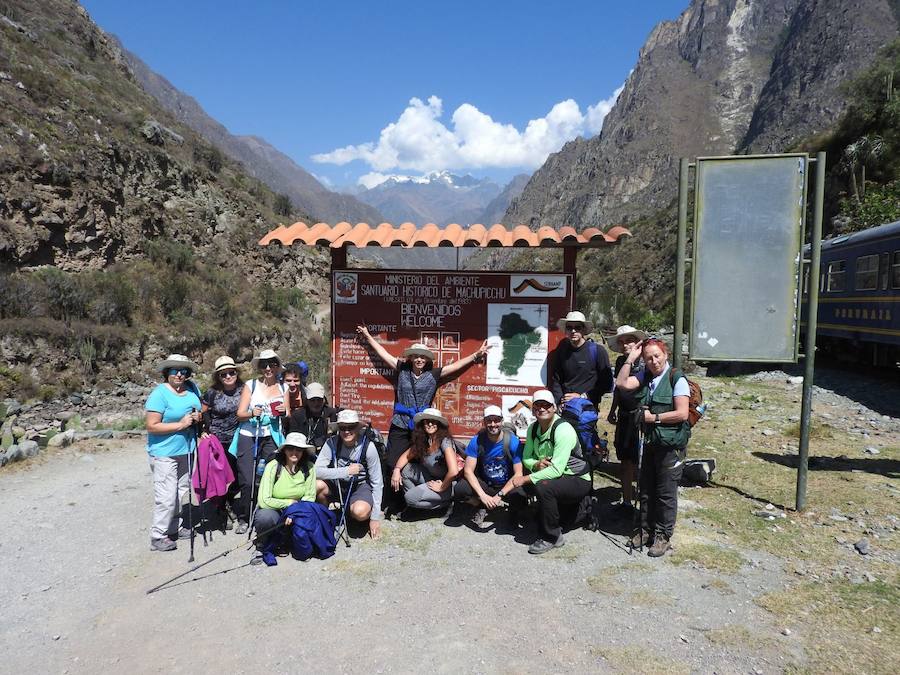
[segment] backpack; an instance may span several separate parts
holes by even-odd
[[[560,415],[574,427],[578,435],[581,453],[580,457],[590,464],[592,469],[605,459],[604,452],[604,445],[601,440],[596,427],[599,417],[596,407],[590,400],[583,398],[574,398],[561,405]],[[608,449],[606,453],[608,457]]]
[[[677,376],[683,377],[687,380],[690,392],[689,399],[689,411],[688,422],[690,427],[694,427],[703,416],[705,412],[705,406],[703,403],[703,395],[702,390],[698,383],[687,378],[683,372],[679,371]],[[670,368],[669,375],[670,384],[674,390],[675,379],[675,368]]]
[[[579,440],[572,449],[567,466],[572,472],[576,476],[584,475],[593,471],[593,467],[591,463],[591,456],[585,456]],[[554,421],[549,430],[549,442],[551,446],[555,446],[555,431],[558,426],[566,421],[562,419],[558,419]],[[534,443],[538,443],[539,426],[538,422],[534,422],[530,428],[531,438]]]

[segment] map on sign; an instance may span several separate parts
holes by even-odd
[[[548,347],[548,306],[544,304],[488,304],[488,343],[491,347],[488,353],[486,380],[488,384],[515,384],[531,386],[543,386],[545,382]]]

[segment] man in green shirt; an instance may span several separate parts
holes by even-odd
[[[565,545],[560,526],[560,504],[578,504],[590,493],[592,484],[589,466],[572,452],[579,443],[575,428],[558,416],[554,396],[549,390],[539,390],[533,395],[532,410],[536,420],[528,429],[523,456],[523,465],[528,474],[523,476],[514,476],[512,480],[514,487],[523,487],[527,492],[536,496],[538,503],[538,523],[540,538],[529,547],[529,553],[540,554]]]

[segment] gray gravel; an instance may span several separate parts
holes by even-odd
[[[151,553],[148,548],[151,487],[145,452],[139,439],[115,439],[95,454],[83,441],[0,472],[0,517],[4,535],[0,547],[0,602],[4,617],[0,640],[5,672],[191,672],[228,671],[443,672],[632,672],[661,668],[674,671],[768,673],[802,662],[799,638],[754,604],[757,595],[784,588],[785,577],[779,560],[754,552],[742,552],[749,562],[733,577],[636,555],[629,557],[598,534],[581,530],[568,534],[569,545],[542,557],[531,556],[512,536],[445,526],[442,519],[385,524],[383,541],[357,539],[330,560],[301,563],[281,557],[277,568],[249,567],[250,554],[241,549],[187,577],[181,584],[148,596],[146,590],[187,569],[187,541],[174,553]],[[241,541],[236,534],[217,535],[207,549],[198,538],[196,552],[198,564]],[[750,639],[727,645],[707,637],[716,629],[747,631]],[[692,537],[702,534],[685,515],[678,527]]]

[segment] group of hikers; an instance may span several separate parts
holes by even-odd
[[[257,376],[245,383],[233,358],[224,355],[215,361],[212,385],[202,394],[191,378],[199,367],[184,355],[172,354],[157,366],[162,378],[146,402],[147,447],[155,491],[150,544],[152,551],[174,551],[178,539],[192,538],[195,524],[184,518],[192,487],[201,503],[201,528],[232,529],[238,534],[255,532],[260,561],[272,565],[280,549],[294,547],[294,556],[329,555],[347,522],[360,522],[372,538],[380,536],[382,519],[407,512],[448,512],[468,518],[473,529],[484,530],[488,519],[513,531],[535,519],[539,536],[527,550],[537,555],[565,545],[563,530],[593,513],[593,469],[603,449],[594,427],[586,432],[565,415],[571,408],[598,411],[603,394],[614,393],[607,420],[616,427],[614,444],[621,467],[622,502],[615,507],[623,517],[640,516],[629,545],[657,558],[669,550],[677,513],[677,489],[690,433],[688,380],[669,365],[667,343],[629,326],[622,326],[606,342],[619,355],[612,368],[605,347],[588,337],[594,328],[581,311],[571,311],[557,324],[565,335],[549,358],[547,387],[534,393],[529,404],[534,420],[521,440],[506,422],[500,405],[488,405],[483,412],[483,428],[467,442],[455,439],[449,420],[432,403],[439,387],[488,354],[487,340],[474,352],[443,368],[435,365],[435,355],[425,344],[415,343],[398,355],[392,354],[361,324],[356,330],[371,352],[395,371],[395,402],[386,444],[357,411],[329,406],[324,385],[307,381],[308,369],[304,363],[284,363],[273,350],[262,350],[250,363]],[[635,477],[638,481],[639,513],[633,507]]]

